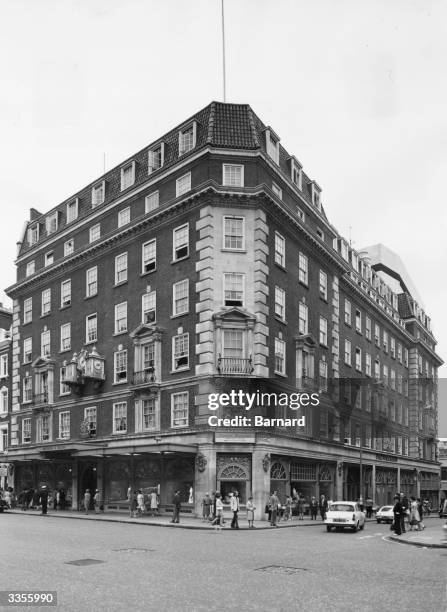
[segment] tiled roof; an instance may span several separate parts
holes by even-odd
[[[404,293],[398,294],[398,308],[399,314],[402,319],[412,318],[414,315],[411,308],[410,299],[408,295]]]
[[[214,146],[247,149],[255,149],[259,148],[259,140],[257,132],[255,128],[253,113],[251,109],[248,105],[220,103],[214,101],[211,105],[211,110],[208,137],[208,142]]]

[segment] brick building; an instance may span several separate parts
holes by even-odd
[[[436,452],[437,367],[441,364],[428,318],[409,291],[402,272],[374,262],[370,251],[355,252],[327,220],[319,185],[308,177],[298,159],[283,148],[279,136],[259,119],[248,105],[214,103],[43,215],[33,208],[17,257],[17,283],[7,291],[13,300],[13,377],[10,456],[15,462],[15,487],[63,487],[70,491],[76,508],[85,488],[99,488],[109,509],[123,504],[128,487],[159,488],[162,504],[170,503],[174,490],[180,489],[187,509],[199,511],[202,494],[219,488],[225,496],[237,488],[244,503],[251,491],[261,516],[268,492],[275,487],[283,497],[294,489],[307,497],[324,493],[331,498],[371,496],[380,503],[389,501],[396,489],[438,497],[439,482]],[[257,401],[249,412],[234,404],[210,410],[209,395],[234,390],[249,393],[317,393],[320,405],[293,410],[289,406]],[[250,416],[252,426],[215,427],[210,417]],[[298,424],[255,425],[254,415],[272,418],[306,417]]]
[[[11,334],[12,316],[12,311],[6,308],[0,302],[0,488],[4,489],[13,482],[13,477],[12,468],[8,461],[9,429],[9,421],[11,402],[11,368],[12,346]]]

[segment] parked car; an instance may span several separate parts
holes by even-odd
[[[386,506],[382,506],[376,513],[376,517],[377,523],[392,523],[394,518],[393,510],[393,506],[388,505]]]
[[[328,533],[333,527],[337,530],[348,528],[354,531],[363,530],[365,525],[365,513],[361,511],[358,503],[351,501],[335,501],[330,504],[327,511],[325,521],[326,526]]]
[[[439,509],[439,516],[440,518],[444,518],[447,517],[447,499],[441,501]]]

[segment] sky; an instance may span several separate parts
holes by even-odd
[[[329,220],[357,249],[380,242],[399,254],[422,298],[439,343],[438,352],[445,357],[447,348],[447,285],[443,279],[446,262],[447,209],[444,205],[444,180],[447,158],[447,1],[438,0],[225,0],[227,102],[247,103],[280,136],[283,146],[300,160],[306,173],[323,188],[322,199]],[[16,246],[32,206],[45,213],[103,173],[104,163],[107,170],[138,151],[213,100],[223,100],[221,17],[221,0],[13,0],[0,0],[2,31],[0,39],[0,198],[0,288],[14,283]],[[447,366],[441,368],[440,436],[447,437]],[[0,301],[9,306],[8,297],[0,290]]]

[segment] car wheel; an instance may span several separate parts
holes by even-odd
[[[330,525],[326,525],[327,532],[330,532],[332,528]]]
[[[352,527],[352,531],[355,532],[359,531],[358,530],[359,525],[358,523]]]
[[[360,530],[364,530],[365,524],[364,522],[359,528]]]
[[[381,519],[377,519],[377,523],[380,524],[381,523]]]

